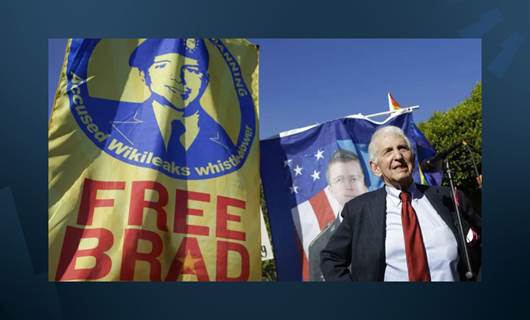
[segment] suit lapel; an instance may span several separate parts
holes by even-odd
[[[383,240],[385,238],[386,228],[386,191],[384,187],[379,189],[375,192],[375,196],[370,204],[371,208],[369,214],[372,225],[373,231],[380,235]],[[383,233],[379,232],[383,229]]]

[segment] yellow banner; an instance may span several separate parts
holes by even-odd
[[[236,281],[261,280],[260,252],[258,98],[258,48],[246,40],[190,39],[148,39],[98,40],[69,40],[49,126],[49,212],[48,223],[49,245],[49,279],[60,281],[197,281]]]

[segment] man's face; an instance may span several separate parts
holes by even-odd
[[[151,81],[150,87],[151,91],[163,97],[176,108],[183,109],[196,99],[200,91],[204,75],[200,70],[197,60],[185,57],[176,53],[167,53],[169,54],[160,55],[155,58],[153,63],[147,71]]]
[[[375,141],[376,149],[376,161],[370,161],[372,171],[378,176],[383,178],[385,183],[400,189],[407,188],[412,181],[412,175],[414,167],[414,156],[403,137],[394,134],[379,137],[377,141]]]
[[[362,170],[358,161],[350,161],[346,162],[336,162],[331,164],[328,170],[328,176],[331,193],[340,204],[343,205],[350,200],[361,194],[365,193],[367,189],[364,183],[364,176]]]

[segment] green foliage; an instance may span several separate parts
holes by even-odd
[[[474,152],[472,155],[480,173],[481,169],[482,124],[482,87],[479,82],[472,91],[470,96],[465,100],[445,113],[439,112],[435,112],[431,118],[427,121],[419,124],[420,129],[438,152],[448,149],[455,143],[466,141]],[[476,175],[470,153],[466,148],[458,148],[448,159],[453,170],[455,185],[467,193],[477,189]],[[443,185],[448,185],[448,180],[444,178]]]
[[[262,281],[276,281],[277,279],[275,261],[273,258],[272,260],[270,260],[262,261]]]

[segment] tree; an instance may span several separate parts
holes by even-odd
[[[446,150],[456,143],[462,143],[464,140],[469,146],[471,151],[464,147],[458,148],[450,155],[448,159],[452,168],[455,185],[466,193],[476,205],[481,193],[477,191],[477,183],[473,159],[480,174],[481,170],[482,122],[482,88],[480,82],[473,89],[470,96],[462,102],[444,113],[436,111],[428,121],[419,124],[419,127],[436,150],[438,152]],[[443,179],[443,185],[448,185],[448,179]]]

